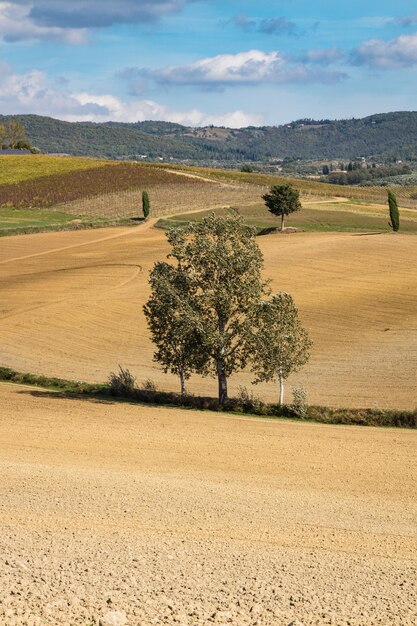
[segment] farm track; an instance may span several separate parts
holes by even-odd
[[[9,626],[87,626],[111,611],[125,611],[131,626],[166,623],[196,626],[214,623],[241,626],[286,626],[296,618],[306,626],[414,626],[417,619],[417,542],[416,435],[414,431],[319,425],[234,417],[205,412],[63,398],[57,392],[0,384],[2,415],[0,422],[1,459],[0,512],[0,623]]]

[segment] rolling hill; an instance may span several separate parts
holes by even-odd
[[[72,123],[35,115],[18,115],[12,116],[25,126],[29,140],[44,152],[111,158],[135,158],[145,155],[148,160],[159,158],[209,163],[214,161],[237,162],[275,159],[350,159],[360,156],[372,156],[386,160],[396,159],[411,160],[417,159],[417,112],[395,112],[373,115],[362,119],[330,120],[300,120],[281,126],[235,129],[209,127],[196,129],[167,122],[149,121],[133,123],[111,122],[104,123],[78,122]],[[0,124],[8,118],[0,115]]]

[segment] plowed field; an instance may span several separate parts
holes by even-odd
[[[163,389],[177,389],[177,379],[163,374],[152,360],[152,348],[141,308],[148,295],[148,273],[155,261],[164,258],[168,250],[163,231],[152,228],[152,222],[135,228],[19,236],[2,239],[0,253],[0,326],[1,364],[20,370],[91,381],[103,381],[119,363],[132,370],[140,381],[150,377]],[[307,388],[311,402],[331,405],[414,408],[417,402],[417,273],[415,236],[403,234],[298,233],[289,235],[270,235],[258,239],[265,256],[265,277],[273,277],[273,289],[290,291],[314,342],[311,361],[291,382],[302,382]],[[214,380],[194,377],[188,386],[193,393],[215,393],[216,387]],[[255,394],[272,401],[278,392],[272,385],[255,387]],[[241,384],[249,385],[251,378],[249,372],[234,377],[230,383],[233,394]]]
[[[1,452],[0,465],[0,623],[5,626],[97,626],[100,617],[117,612],[126,613],[129,626],[232,624],[236,626],[286,626],[296,618],[305,626],[411,626],[417,623],[417,519],[416,458],[417,434],[413,431],[318,425],[243,418],[191,411],[64,399],[52,392],[0,385],[1,408],[0,431]]]

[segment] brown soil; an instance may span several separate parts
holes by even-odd
[[[3,384],[0,388],[1,403],[0,564],[0,623],[4,626],[88,626],[110,611],[125,611],[129,626],[212,624],[285,626],[297,618],[306,626],[328,624],[340,626],[411,626],[417,623],[417,542],[416,433],[412,431],[334,426],[260,420],[189,411],[60,398],[58,394]]]
[[[163,231],[152,228],[154,220],[136,228],[41,234],[2,239],[0,254],[0,312],[1,364],[20,370],[91,381],[102,381],[120,364],[131,369],[140,381],[151,377],[163,389],[178,389],[177,379],[164,375],[152,359],[153,350],[141,308],[148,296],[148,273],[156,260],[164,258],[168,250]],[[287,399],[291,399],[290,384],[300,382],[308,388],[310,402],[333,405],[405,408],[414,409],[417,396],[417,266],[415,262],[416,237],[398,234],[298,233],[284,238],[278,234],[258,239],[265,257],[265,276],[273,276],[273,289],[290,291],[314,342],[311,361],[305,369],[288,382]],[[214,380],[192,377],[188,388],[196,394],[216,394]],[[277,391],[272,384],[256,387],[253,391],[266,400],[276,399]],[[241,373],[231,379],[231,394],[236,393],[239,385],[250,385],[251,373]]]

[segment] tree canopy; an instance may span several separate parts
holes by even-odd
[[[289,184],[284,184],[280,185],[275,185],[271,187],[269,193],[264,194],[262,197],[266,205],[271,213],[277,216],[281,216],[281,232],[284,228],[284,224],[285,216],[301,209],[301,204],[299,198],[299,191],[294,188]]]
[[[211,214],[198,223],[190,223],[184,228],[168,230],[167,237],[172,249],[169,257],[173,264],[171,270],[165,269],[166,276],[171,280],[179,272],[187,287],[182,293],[180,310],[187,309],[187,319],[193,320],[192,324],[204,334],[204,339],[198,338],[192,339],[188,348],[191,370],[204,375],[208,373],[218,378],[219,400],[223,404],[228,398],[227,379],[232,373],[245,367],[250,355],[250,336],[260,300],[265,293],[266,285],[261,278],[263,259],[255,238],[255,230],[245,225],[241,217],[235,214],[225,218]],[[204,350],[204,363],[195,358],[193,344],[199,355]],[[163,322],[171,329],[174,322],[167,317]],[[148,303],[148,317],[154,315]],[[151,284],[153,291],[154,298],[156,288]]]
[[[255,383],[274,380],[278,380],[280,385],[279,405],[283,405],[284,393],[284,383],[290,374],[297,371],[308,361],[309,353],[312,343],[307,332],[303,327],[298,316],[298,311],[290,294],[283,292],[272,295],[272,299],[261,302],[259,306],[258,318],[252,341],[252,370],[256,376]]]

